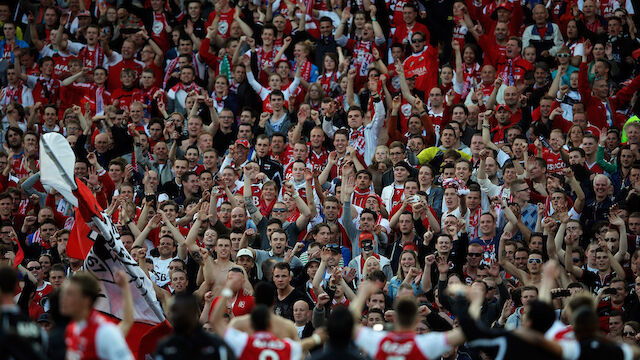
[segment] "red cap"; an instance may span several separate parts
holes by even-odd
[[[496,13],[498,9],[504,9],[510,12],[513,12],[513,5],[508,1],[502,3],[495,8],[494,13]]]
[[[511,112],[510,111],[509,107],[505,104],[498,104],[495,111],[497,112],[501,109],[505,109],[507,112]]]
[[[249,140],[247,140],[243,138],[240,138],[235,141],[235,145],[239,145],[243,146],[248,149],[250,149],[250,145],[248,141]]]
[[[635,50],[632,52],[632,56],[635,60],[636,59],[640,58],[640,48]]]
[[[360,233],[359,238],[359,242],[360,246],[363,240],[368,240],[375,241],[375,237],[373,233],[369,231],[364,231]]]
[[[90,12],[86,10],[83,10],[79,12],[77,16],[79,17],[81,16],[85,16],[89,17],[91,16]]]

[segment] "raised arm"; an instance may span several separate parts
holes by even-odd
[[[616,260],[620,263],[624,261],[628,250],[628,242],[625,223],[619,215],[619,213],[616,213],[617,209],[610,212],[609,219],[610,224],[614,225],[618,228],[619,236],[619,248],[614,256]],[[619,273],[621,276],[625,276],[623,274]]]
[[[398,74],[398,76],[400,83],[402,95],[410,104],[414,104],[416,99],[411,92],[408,85],[406,80],[404,71],[403,66],[400,62],[396,67],[396,71]]]
[[[528,278],[526,272],[518,268],[508,260],[505,256],[505,245],[504,245],[506,241],[511,239],[513,235],[510,232],[504,231],[500,239],[498,254],[499,264],[510,274],[514,276],[523,283],[528,283]]]

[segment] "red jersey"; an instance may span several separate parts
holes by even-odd
[[[163,12],[158,13],[154,11],[153,14],[154,20],[152,26],[151,37],[165,53],[170,49],[171,43],[169,38],[169,34],[167,30],[169,26],[166,16]],[[162,76],[158,77],[156,73],[156,80],[162,79]]]
[[[543,149],[543,158],[547,165],[547,173],[558,173],[562,171],[566,166],[562,159],[560,151],[556,153],[549,149]]]
[[[311,147],[310,143],[308,143],[309,150],[309,154],[307,162],[311,164],[313,168],[313,170],[317,170],[322,171],[328,162],[328,158],[329,152],[323,147],[321,153],[316,153]]]
[[[130,90],[126,90],[122,88],[119,88],[113,91],[112,97],[112,101],[119,100],[118,107],[122,109],[128,109],[131,104],[135,101],[143,102],[143,95],[142,90],[135,88]]]
[[[61,88],[61,105],[59,109],[59,114],[63,115],[65,110],[77,104],[81,104],[82,100],[91,89],[91,84],[76,82]]]
[[[34,100],[34,104],[39,102],[43,104],[56,103],[54,102],[60,99],[60,89],[62,86],[62,81],[52,78],[47,79],[43,76],[36,77],[34,76],[28,76],[27,84],[32,88],[32,93]]]
[[[260,201],[262,189],[262,184],[260,183],[258,184],[251,184],[252,196],[253,203],[256,207],[260,205]],[[235,193],[242,194],[243,194],[244,189],[244,185]]]
[[[137,81],[145,67],[145,64],[140,61],[134,59],[126,60],[124,59],[111,66],[109,66],[108,72],[108,80],[107,82],[109,91],[114,92],[114,90],[118,89],[122,87],[122,83],[120,80],[120,73],[126,68],[134,70],[136,73],[136,79],[134,82],[136,85]]]
[[[71,75],[68,68],[69,61],[76,58],[75,56],[62,56],[57,53],[52,56],[54,63],[54,65],[52,77],[59,80],[64,79]]]
[[[41,304],[41,300],[45,299],[52,291],[53,289],[52,285],[48,282],[45,281],[43,285],[40,289],[36,289],[33,298],[29,307],[29,315],[32,320],[36,321],[39,315],[44,312],[44,308]]]
[[[509,86],[513,86],[517,83],[524,81],[524,76],[527,71],[533,71],[533,65],[526,60],[519,56],[513,59],[510,59],[505,56],[501,58],[498,62],[498,76],[501,76],[505,85]]]
[[[358,333],[355,340],[356,344],[375,360],[412,359],[412,360],[425,359],[433,359],[438,358],[445,352],[450,351],[451,347],[447,343],[446,333],[440,332],[434,332],[418,335],[413,332],[395,332],[375,331],[367,327],[362,327]]]
[[[133,359],[122,334],[115,324],[111,322],[104,316],[100,314],[96,311],[92,311],[88,318],[84,321],[78,322],[71,322],[67,327],[65,332],[66,356],[67,359],[81,360],[98,359],[103,358],[107,354],[99,354],[98,340],[102,345],[102,351],[105,351],[105,343],[109,346],[109,356],[116,356],[124,360]]]
[[[236,357],[240,360],[289,360],[302,358],[302,349],[299,343],[288,339],[280,339],[269,332],[263,331],[252,334],[248,334],[229,327],[224,334],[224,340],[232,349]]]
[[[290,163],[293,155],[293,149],[288,143],[285,149],[281,154],[277,154],[277,155],[272,152],[270,154],[271,159],[272,159],[279,162],[280,164],[284,166]]]
[[[228,12],[221,12],[220,15],[218,25],[218,36],[226,40],[229,36],[229,30],[234,18],[235,13],[235,9],[231,8]],[[208,28],[213,22],[216,16],[216,11],[212,11],[208,17],[204,28]]]
[[[438,85],[438,72],[439,64],[437,48],[428,45],[422,52],[414,54],[409,57],[404,61],[403,66],[406,78],[417,76],[415,88],[426,93]]]
[[[391,203],[391,208],[392,208],[402,201],[404,194],[404,186],[400,187],[400,188],[395,185],[394,186],[394,191],[391,199],[392,205]]]
[[[366,200],[369,195],[371,194],[371,189],[361,190],[357,187],[355,187],[352,196],[351,203],[356,206],[363,208],[365,207]]]
[[[406,43],[410,42],[412,35],[417,32],[421,32],[425,34],[426,44],[428,44],[430,40],[430,33],[428,29],[425,25],[416,22],[410,30],[403,20],[401,23],[397,25],[395,32],[392,39],[392,43]]]
[[[234,315],[231,317],[236,317],[251,313],[253,309],[255,304],[254,297],[252,296],[243,289],[241,289],[236,296],[233,302],[231,309],[227,308],[226,311],[229,315]],[[210,317],[218,301],[222,298],[219,296],[213,300],[209,313],[209,317]]]
[[[83,66],[91,69],[92,70],[99,66],[103,65],[105,57],[104,53],[100,45],[95,45],[93,50],[89,49],[89,45],[85,45],[78,53],[77,57],[83,61]]]

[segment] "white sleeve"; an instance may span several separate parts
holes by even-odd
[[[501,149],[500,148],[497,155],[497,159],[496,159],[499,166],[502,167],[506,162],[507,161],[511,159],[510,156]]]
[[[108,69],[109,66],[113,66],[119,62],[123,59],[121,54],[115,51],[112,51],[112,53],[110,57],[105,56],[103,63],[103,66]]]
[[[574,207],[572,207],[570,211],[568,213],[570,219],[579,221],[580,219],[580,214],[576,211]]]
[[[50,46],[44,46],[39,52],[42,57],[48,56],[52,57],[55,53],[51,48]]]
[[[291,348],[291,360],[301,360],[304,358],[303,355],[303,351],[302,347],[299,342],[295,341],[292,340],[287,338],[283,340],[289,344],[290,344]]]
[[[447,342],[447,337],[446,332],[432,332],[427,334],[417,335],[415,339],[416,344],[421,351],[427,358],[431,359],[438,358],[444,353],[451,350],[451,346]]]
[[[620,343],[619,346],[620,346],[623,353],[624,360],[630,360],[634,359],[634,352],[632,347],[628,344],[624,343]]]
[[[64,50],[66,50],[74,55],[77,55],[86,45],[83,44],[78,42],[68,41],[67,42],[67,49]]]
[[[294,95],[298,88],[300,83],[301,78],[298,76],[296,76],[290,85],[283,91],[284,99],[288,101],[290,97]]]
[[[224,339],[227,344],[233,351],[236,357],[240,357],[246,346],[248,341],[248,334],[230,327],[228,327],[224,335]]]
[[[38,79],[36,76],[31,75],[27,75],[27,80],[26,84],[29,88],[33,89],[36,86]]]
[[[362,326],[358,332],[355,341],[356,345],[373,358],[375,358],[379,349],[379,345],[382,340],[387,334],[386,332],[382,331],[375,331],[370,328]]]
[[[569,341],[566,340],[558,342],[562,348],[562,358],[565,360],[577,360],[580,356],[580,346],[578,342],[574,340]]]
[[[383,102],[382,96],[379,102],[374,102],[374,108],[375,114],[371,122],[364,128],[371,128],[374,136],[378,135],[384,122],[386,114]]]
[[[122,333],[118,327],[111,323],[101,324],[96,333],[96,351],[99,358],[107,360],[121,360],[134,359],[133,355],[132,355]]]
[[[23,88],[22,95],[22,106],[25,107],[29,107],[34,105],[34,100],[31,89],[27,88]]]

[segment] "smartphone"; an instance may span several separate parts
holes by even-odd
[[[603,294],[610,294],[608,295],[616,294],[617,292],[617,290],[613,288],[608,288],[603,291]]]
[[[568,289],[563,289],[561,290],[556,292],[552,292],[552,298],[556,298],[567,297],[571,296],[571,291]]]

